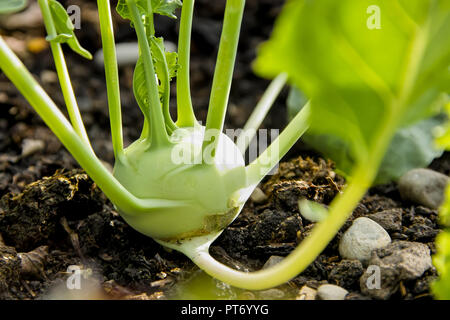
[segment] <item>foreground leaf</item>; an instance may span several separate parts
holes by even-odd
[[[435,143],[435,131],[446,122],[447,118],[444,114],[439,115],[425,119],[406,127],[398,129],[393,138],[381,164],[378,173],[375,184],[385,183],[399,179],[403,174],[410,170],[415,168],[426,167],[436,158],[442,155],[444,149]],[[303,137],[303,141],[325,156],[334,160],[338,168],[339,173],[345,176],[349,175],[354,164],[348,145],[343,140],[338,137],[324,134],[316,134],[306,133]],[[305,104],[307,99],[298,89],[292,87],[287,100],[288,112],[290,119],[297,114]],[[448,98],[444,97],[439,103],[441,106]]]
[[[397,126],[406,126],[436,113],[434,102],[440,98],[441,92],[449,90],[450,28],[450,1],[414,0],[403,1],[363,0],[359,1],[343,0],[301,1],[289,1],[275,26],[271,40],[262,46],[255,64],[256,71],[263,76],[272,77],[282,72],[287,72],[292,82],[310,98],[312,108],[311,133],[324,134],[341,138],[349,148],[350,157],[357,163],[364,163],[370,156],[372,147],[382,133]],[[366,8],[373,5],[379,6],[381,14],[381,29],[368,29]]]
[[[176,9],[181,8],[182,4],[181,0],[151,0],[152,12],[149,11],[148,4],[147,0],[136,0],[136,4],[141,14],[146,16],[153,13],[167,16],[175,19],[177,18],[174,13]],[[126,0],[119,0],[117,5],[116,10],[123,19],[131,20],[131,14],[128,7]]]

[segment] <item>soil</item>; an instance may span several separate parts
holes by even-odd
[[[338,284],[350,292],[346,299],[370,299],[361,293],[358,281],[365,269],[358,261],[342,260],[337,249],[340,238],[354,219],[385,210],[393,210],[401,219],[388,232],[393,240],[404,240],[425,243],[434,254],[434,239],[439,230],[437,211],[402,201],[395,182],[370,189],[341,230],[316,260],[302,274],[276,289],[254,292],[233,288],[207,276],[182,254],[166,250],[151,239],[140,234],[127,225],[117,213],[110,202],[84,172],[9,81],[0,72],[0,299],[90,298],[95,299],[297,299],[304,284],[313,289],[324,283]],[[302,197],[328,205],[345,185],[345,180],[335,173],[334,164],[298,143],[280,165],[278,173],[268,177],[259,187],[268,197],[257,203],[249,200],[239,217],[227,228],[211,248],[212,255],[220,261],[235,268],[252,271],[262,268],[268,260],[288,255],[311,231],[314,224],[300,216],[297,200]],[[244,20],[226,127],[241,128],[269,82],[256,77],[250,68],[257,46],[269,36],[274,20],[284,1],[280,0],[248,0]],[[95,151],[110,166],[113,162],[103,70],[67,51],[67,60],[85,123]],[[192,42],[192,95],[198,118],[205,119],[224,6],[224,1],[197,0]],[[58,105],[64,105],[49,49],[42,40],[44,33],[42,26],[24,24],[9,31],[4,25],[0,31]],[[142,118],[132,92],[133,67],[120,67],[121,92],[125,143],[129,144],[141,133],[136,125]],[[89,0],[60,1],[66,6],[77,3],[81,8],[83,26],[77,33],[81,43],[93,53],[101,47],[95,4]],[[437,276],[433,267],[417,279],[401,283],[390,299],[432,299],[428,285]],[[263,126],[270,128],[282,128],[286,122],[285,100],[288,93],[284,90]],[[157,18],[157,33],[176,43],[177,26],[175,21]],[[82,272],[83,290],[66,290],[66,282],[71,273],[69,266],[77,266]],[[118,42],[132,41],[136,38],[126,22],[114,16]],[[431,164],[431,168],[448,175],[450,171],[450,156],[446,153]],[[44,43],[38,49],[35,43]],[[172,113],[175,106],[172,96]]]

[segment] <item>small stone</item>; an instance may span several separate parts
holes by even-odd
[[[367,217],[377,222],[381,226],[388,232],[397,232],[402,230],[402,209],[396,208],[381,211],[370,215]]]
[[[137,42],[127,42],[123,43],[116,43],[116,49],[117,63],[119,67],[130,65],[134,65],[137,61],[139,57],[139,47]],[[97,66],[103,68],[104,66],[104,61],[103,50],[101,49],[95,53],[94,57],[94,61]],[[173,43],[168,41],[164,41],[165,51],[168,52],[172,52],[177,50],[176,45]]]
[[[374,250],[388,245],[391,241],[389,234],[376,222],[366,217],[361,217],[354,220],[352,225],[343,235],[340,241],[339,247],[339,251],[342,258],[353,260],[359,260],[364,264],[370,259],[371,253]]]
[[[273,255],[269,257],[269,258],[266,262],[262,268],[262,269],[266,269],[271,267],[277,264],[283,260],[284,258],[285,257]]]
[[[321,300],[344,300],[346,296],[349,292],[343,288],[335,285],[327,284],[325,284],[320,286],[317,290],[317,297]]]
[[[317,290],[316,290],[305,285],[300,289],[298,296],[297,295],[296,300],[315,300],[317,295]]]
[[[433,209],[438,209],[443,200],[444,196],[444,191],[449,181],[449,177],[433,170],[419,168],[421,169],[414,169],[409,171],[399,179],[398,185],[401,196],[404,200],[408,200],[415,203],[420,204]]]
[[[258,294],[261,300],[271,300],[282,299],[285,295],[283,291],[279,289],[273,288],[274,289],[263,290],[265,291],[260,291]]]
[[[22,143],[22,151],[21,155],[22,157],[26,157],[31,155],[45,148],[45,144],[42,140],[28,139],[24,139]]]
[[[40,75],[41,81],[45,84],[53,84],[58,82],[58,78],[57,73],[51,70],[43,70]]]
[[[360,280],[360,287],[363,294],[368,295],[376,299],[388,299],[398,290],[400,281],[407,281],[416,279],[422,276],[428,269],[432,268],[432,262],[429,248],[424,244],[416,242],[400,241],[396,241],[383,248],[374,251],[369,262],[370,266],[363,275]]]
[[[254,203],[259,204],[264,203],[268,198],[268,197],[261,189],[257,187],[257,189],[256,187],[251,195],[251,199]]]

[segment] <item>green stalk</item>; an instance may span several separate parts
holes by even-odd
[[[190,87],[190,51],[191,35],[193,14],[194,4],[194,0],[184,0],[183,3],[180,22],[179,38],[178,45],[178,60],[179,66],[176,83],[177,89],[177,125],[181,127],[193,127],[197,121],[194,113],[191,96]]]
[[[287,75],[284,73],[279,75],[272,81],[255,108],[252,113],[244,127],[242,133],[238,136],[236,144],[240,150],[242,154],[244,154],[255,135],[257,130],[261,125],[264,119],[267,115],[272,106],[285,84],[287,80]]]
[[[159,199],[141,199],[134,196],[121,185],[103,165],[88,145],[79,136],[55,104],[18,58],[9,48],[0,35],[0,68],[22,94],[35,110],[82,167],[86,170],[87,174],[92,178],[105,194],[115,205],[127,214],[132,215],[141,213],[148,214],[153,210],[169,207],[178,207],[187,205],[186,201],[178,201]]]
[[[91,148],[89,139],[83,123],[82,118],[77,103],[67,67],[62,49],[61,44],[54,41],[50,41],[50,46],[53,56],[56,69],[69,117],[74,129],[77,133],[87,144]],[[49,5],[48,0],[38,0],[46,29],[48,35],[52,37],[57,36],[56,28],[55,27]]]
[[[116,56],[116,52],[110,4],[108,0],[97,0],[102,42],[104,58],[104,64],[108,102],[113,149],[116,159],[120,158],[123,153],[123,145],[122,122],[121,112],[120,91],[119,83],[118,68]]]
[[[310,122],[309,119],[311,111],[310,103],[308,102],[287,126],[272,144],[256,159],[246,167],[248,179],[250,185],[257,185],[277,164],[281,159],[292,147],[309,127]]]
[[[228,102],[236,56],[243,13],[245,5],[245,0],[227,0],[226,5],[222,33],[220,41],[216,66],[213,81],[209,106],[206,124],[206,133],[209,130],[217,131],[218,133],[222,132]],[[218,136],[208,141],[204,140],[203,144],[203,148],[209,145],[213,144],[213,151],[217,146],[219,138]]]
[[[150,107],[150,114],[147,113],[147,117],[149,122],[151,135],[151,142],[153,147],[156,147],[169,144],[170,142],[165,126],[164,118],[159,98],[158,87],[155,75],[154,67],[150,48],[143,23],[142,22],[141,15],[137,7],[135,0],[127,0],[127,3],[130,9],[132,15],[132,19],[137,35],[142,58],[143,59],[145,76],[148,95],[148,100]],[[148,10],[151,11],[151,6]]]

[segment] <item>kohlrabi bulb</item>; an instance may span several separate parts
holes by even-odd
[[[129,212],[124,212],[117,208],[127,223],[140,232],[157,240],[168,243],[179,242],[200,236],[219,233],[237,216],[248,197],[247,182],[245,164],[242,154],[230,138],[221,133],[214,157],[207,146],[202,148],[203,139],[205,131],[204,127],[199,126],[195,128],[184,128],[176,130],[171,136],[171,144],[149,150],[149,142],[144,139],[140,139],[128,147],[125,151],[125,157],[115,162],[114,175],[125,188],[138,198],[149,199],[186,200],[190,204],[184,207],[166,208],[137,214]]]

